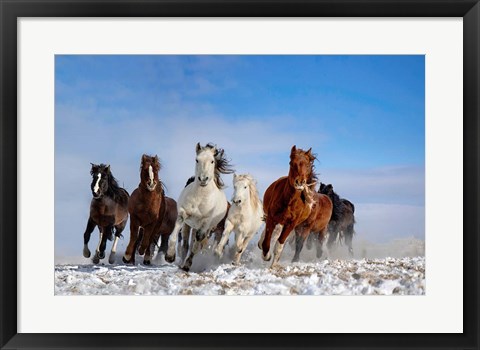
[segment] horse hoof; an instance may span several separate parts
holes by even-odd
[[[144,265],[149,266],[151,265],[151,261],[147,260],[144,260],[143,263]]]
[[[109,256],[109,262],[110,264],[114,264],[115,262],[115,253],[111,253]]]
[[[126,264],[128,264],[132,261],[126,259],[125,257],[122,257],[122,261]]]
[[[267,254],[268,255],[262,255],[264,261],[270,261],[271,259],[271,255],[269,251]]]
[[[100,260],[97,254],[95,254],[95,255],[92,260],[92,261],[94,264],[98,264],[100,261]]]
[[[98,252],[98,255],[99,259],[104,259],[105,257],[105,252]]]
[[[87,248],[88,249],[84,249],[83,252],[83,256],[86,258],[90,258],[91,254],[90,250]]]
[[[299,262],[299,258],[298,257],[294,257],[292,260],[292,264],[293,263]]]
[[[181,267],[182,270],[186,272],[189,272],[190,268],[190,266],[185,265]]]
[[[167,254],[166,256],[165,254],[165,261],[169,263],[173,263],[175,260],[175,255],[171,256]]]

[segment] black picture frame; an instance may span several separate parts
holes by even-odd
[[[114,0],[110,1],[72,0],[32,0],[28,1],[0,0],[1,22],[1,74],[0,115],[1,147],[0,190],[1,308],[0,344],[3,349],[60,349],[74,348],[96,349],[105,348],[120,349],[129,348],[136,349],[159,348],[166,349],[195,348],[244,349],[275,348],[282,349],[307,348],[356,349],[360,348],[405,349],[479,349],[479,256],[478,185],[479,167],[478,154],[479,146],[480,24],[480,6],[477,0],[270,0],[253,1],[247,0]],[[21,17],[158,17],[243,17],[421,17],[463,17],[463,144],[464,148],[463,233],[464,272],[463,281],[463,334],[204,334],[66,334],[31,334],[17,333],[17,114],[17,19]]]

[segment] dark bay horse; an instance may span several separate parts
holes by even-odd
[[[307,191],[307,195],[309,198],[308,202],[312,202],[312,208],[309,217],[295,228],[296,233],[295,242],[295,254],[292,262],[298,262],[301,250],[302,250],[305,240],[311,234],[315,234],[318,236],[317,249],[317,257],[321,257],[322,253],[322,245],[327,233],[329,223],[332,213],[333,205],[331,200],[327,195],[318,193],[308,187]]]
[[[117,243],[126,224],[128,217],[128,208],[129,195],[127,191],[119,186],[110,169],[109,165],[102,164],[98,165],[92,164],[90,173],[92,177],[91,189],[93,197],[90,206],[90,213],[86,229],[84,233],[84,243],[83,256],[89,258],[91,253],[88,247],[88,243],[92,232],[98,226],[100,233],[100,239],[94,256],[92,260],[96,264],[105,257],[106,243],[107,239],[112,240],[113,233],[116,235],[109,258],[109,263],[114,263]]]
[[[144,265],[150,265],[153,253],[152,250],[161,238],[161,243],[159,251],[165,253],[168,246],[168,239],[174,227],[177,216],[177,208],[176,201],[169,197],[165,196],[163,184],[160,180],[158,175],[161,165],[157,156],[152,157],[144,154],[141,159],[140,176],[140,184],[133,192],[129,201],[128,210],[130,214],[130,240],[123,258],[124,263],[134,263],[137,248],[140,255],[144,255]]]
[[[289,235],[293,229],[308,218],[311,212],[312,204],[309,200],[308,193],[308,186],[315,182],[316,178],[314,171],[314,160],[317,158],[311,153],[311,148],[307,151],[302,150],[293,145],[290,155],[290,169],[287,177],[281,177],[270,185],[265,192],[264,197],[263,205],[266,218],[266,226],[258,244],[259,248],[263,250],[263,259],[267,261],[271,259],[270,246],[272,238],[275,243],[274,255],[272,263],[272,267],[276,265],[283,250],[284,244]]]
[[[354,232],[354,228],[355,220],[354,215],[355,207],[349,200],[340,198],[338,194],[334,192],[333,187],[331,184],[326,185],[322,183],[320,184],[319,193],[329,196],[333,204],[333,210],[331,219],[328,226],[329,236],[327,243],[327,248],[330,250],[335,242],[340,239],[343,238],[348,248],[349,254],[353,257],[353,250],[352,243]],[[317,255],[318,257],[318,250]]]

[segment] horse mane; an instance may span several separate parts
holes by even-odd
[[[214,157],[215,159],[215,173],[214,171],[215,176],[214,180],[216,185],[220,189],[224,187],[224,183],[220,175],[223,174],[233,174],[234,170],[231,165],[229,160],[227,159],[223,149],[217,148],[213,143],[208,143],[204,148],[215,149]]]
[[[187,181],[185,187],[187,187],[190,183],[194,182],[195,178],[195,176],[191,176]]]
[[[318,192],[326,195],[331,199],[333,206],[332,214],[331,217],[331,221],[338,221],[341,217],[344,210],[345,203],[344,205],[344,203],[340,198],[338,194],[334,192],[333,187],[331,184],[327,185],[320,183],[320,188]]]
[[[148,155],[143,153],[140,166],[140,172],[143,168],[143,166],[145,161],[147,157],[151,158],[153,160],[151,164],[153,168],[153,170],[159,172],[162,167],[161,163],[157,155],[153,156]]]
[[[249,191],[251,204],[255,211],[260,207],[262,207],[262,204],[256,186],[256,182],[254,178],[249,174],[246,174],[242,175],[237,175],[237,179],[241,180],[245,178],[248,182],[249,186]]]
[[[118,203],[123,206],[126,206],[128,202],[129,196],[128,192],[123,188],[119,186],[117,181],[110,170],[107,173],[108,190],[106,194],[110,197],[117,203]],[[100,164],[99,167],[103,169],[107,168],[107,165],[103,164]]]

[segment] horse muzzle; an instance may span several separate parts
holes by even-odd
[[[204,178],[198,177],[199,182],[200,186],[204,187],[208,185],[209,181],[209,178],[207,177]]]
[[[154,181],[152,182],[148,182],[146,186],[149,191],[154,191],[157,185],[158,184]]]
[[[236,205],[240,205],[242,201],[240,200],[242,199],[234,200],[236,199],[232,199],[232,202]]]
[[[295,180],[294,185],[295,189],[298,190],[303,191],[305,188],[307,184],[306,185],[306,180],[304,180],[301,182],[297,180]]]

